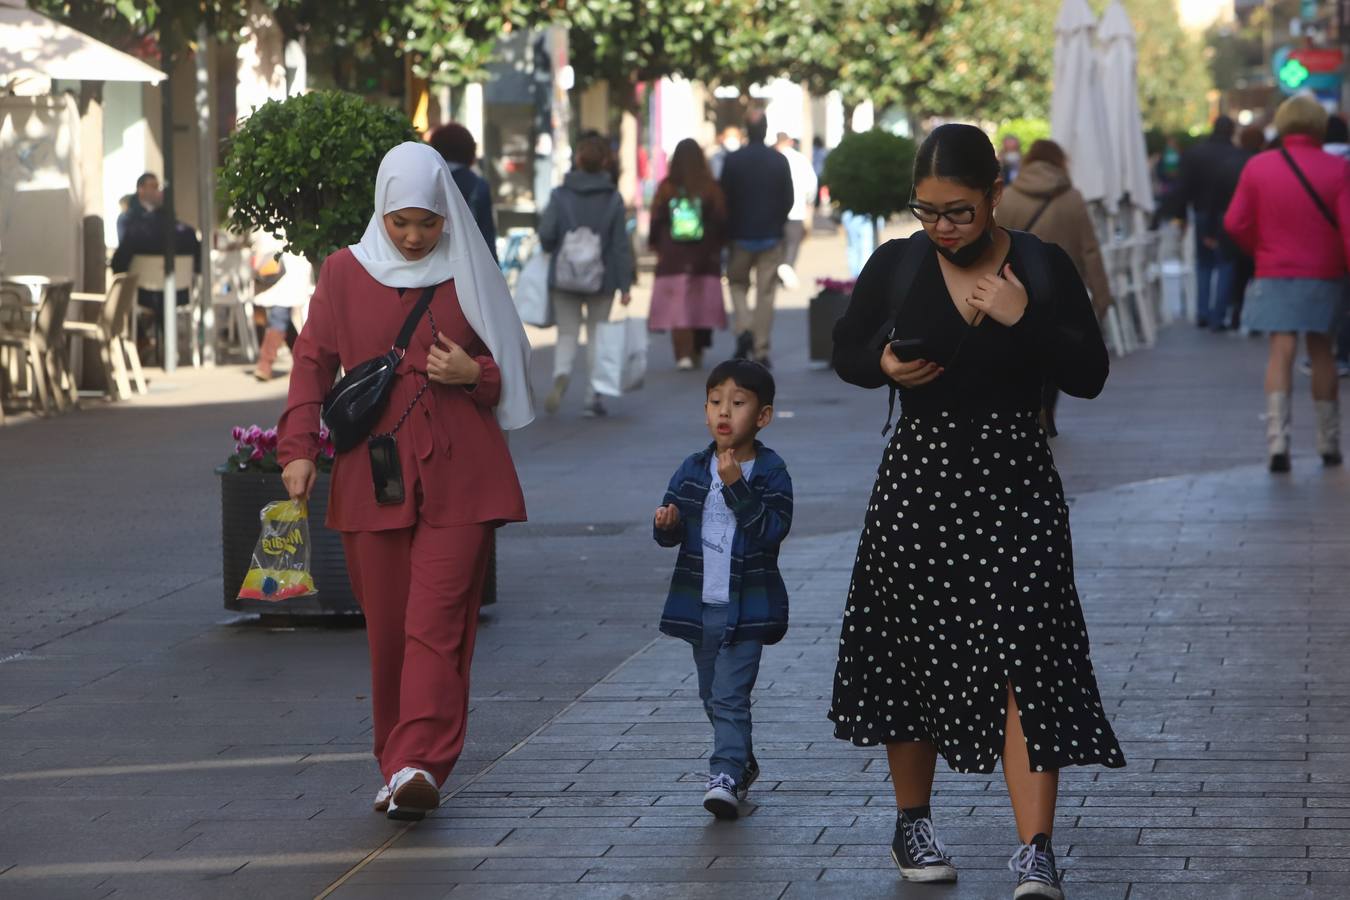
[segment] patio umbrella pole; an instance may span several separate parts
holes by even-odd
[[[164,256],[165,273],[163,297],[163,321],[160,337],[162,362],[165,373],[173,373],[177,365],[177,331],[175,263],[174,160],[173,138],[174,130],[172,79],[173,55],[168,45],[169,28],[162,28],[160,35],[161,65],[166,77],[160,86],[162,111],[162,130],[161,143],[163,158]]]

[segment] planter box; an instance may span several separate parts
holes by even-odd
[[[835,324],[846,312],[850,298],[849,294],[833,291],[822,290],[810,299],[808,315],[809,341],[809,358],[813,361],[830,362],[833,347],[832,332]]]
[[[268,503],[288,498],[279,473],[230,472],[221,475],[223,574],[224,605],[228,609],[242,612],[292,616],[360,616],[361,612],[349,581],[340,534],[323,527],[328,498],[329,475],[320,473],[308,504],[311,542],[311,571],[318,593],[312,596],[283,601],[241,600],[236,596],[250,565],[252,552],[260,534],[260,510]]]

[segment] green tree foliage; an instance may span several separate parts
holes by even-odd
[[[743,17],[751,5],[747,0],[574,0],[568,3],[565,19],[572,30],[570,46],[571,63],[581,84],[605,80],[620,88],[620,101],[631,107],[635,102],[631,88],[638,83],[674,75],[715,83],[728,81],[725,65],[731,53],[744,40]]]
[[[886,218],[906,208],[912,192],[912,176],[916,147],[914,141],[877,129],[849,134],[827,157],[822,180],[829,188],[831,200],[841,209],[868,216]]]
[[[263,230],[287,242],[286,249],[317,262],[339,248],[358,241],[371,215],[374,185],[380,161],[392,146],[417,138],[407,117],[397,110],[372,104],[354,95],[335,91],[320,91],[265,104],[247,117],[226,145],[218,180],[218,200],[229,212],[227,223],[231,231]]]

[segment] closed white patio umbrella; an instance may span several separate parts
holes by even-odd
[[[1056,24],[1056,39],[1054,57],[1054,89],[1052,97],[1051,122],[1052,137],[1064,148],[1070,159],[1071,176],[1075,186],[1088,201],[1101,201],[1113,212],[1119,195],[1114,150],[1108,130],[1100,70],[1094,40],[1096,20],[1086,0],[1065,0]]]
[[[1155,205],[1138,98],[1136,32],[1120,0],[1114,0],[1104,13],[1097,35],[1100,48],[1100,61],[1108,131],[1111,145],[1115,152],[1116,184],[1121,202],[1127,199],[1134,208],[1151,213]]]

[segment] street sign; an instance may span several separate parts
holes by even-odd
[[[1309,73],[1330,73],[1338,71],[1344,63],[1344,52],[1339,48],[1309,48],[1305,47],[1293,49],[1289,55],[1290,59],[1295,60],[1302,64]]]
[[[1288,96],[1307,89],[1316,93],[1339,92],[1342,79],[1341,70],[1344,60],[1342,51],[1338,49],[1318,48],[1294,48],[1287,46],[1278,49],[1272,56],[1272,71],[1282,92]]]

